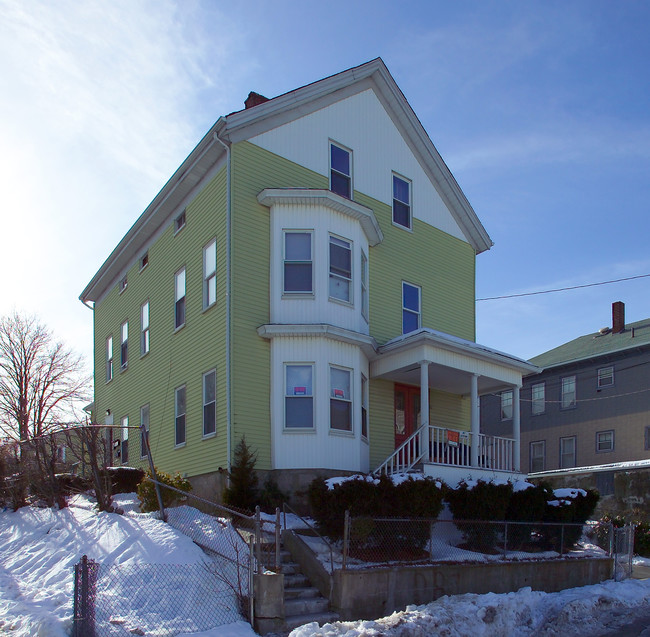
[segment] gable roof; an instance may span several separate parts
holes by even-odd
[[[380,57],[366,63],[299,88],[248,108],[219,118],[173,175],[115,248],[80,295],[82,302],[96,301],[115,283],[129,265],[137,258],[144,243],[156,233],[176,208],[184,202],[203,178],[225,155],[225,144],[238,142],[250,138],[369,88],[373,89],[394,123],[419,161],[469,243],[477,253],[487,250],[494,244],[450,171],[434,146],[424,128]]]
[[[604,334],[600,332],[584,335],[530,359],[537,366],[545,369],[619,353],[645,346],[650,346],[650,318],[632,323],[628,323],[623,331],[619,333],[608,332]]]

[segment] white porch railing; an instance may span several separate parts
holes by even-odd
[[[408,471],[420,463],[427,463],[463,467],[473,467],[498,471],[514,471],[514,439],[478,434],[478,460],[475,466],[471,462],[472,433],[430,425],[421,427],[394,451],[374,472],[378,475],[399,473]]]

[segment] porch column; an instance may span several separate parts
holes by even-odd
[[[479,409],[478,386],[478,374],[472,374],[471,379],[471,383],[470,396],[471,400],[470,409],[471,421],[471,448],[470,465],[473,467],[479,467],[479,444],[480,426]]]
[[[422,451],[425,463],[430,461],[431,456],[430,452],[429,410],[430,410],[429,401],[429,377],[428,373],[429,365],[429,361],[420,361],[420,392],[421,402],[420,406],[421,414],[421,422],[422,432],[421,443],[423,447]]]
[[[521,442],[520,421],[520,386],[516,384],[513,388],[513,430],[514,446],[513,455],[514,471],[520,471],[520,446]]]

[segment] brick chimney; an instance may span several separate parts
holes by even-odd
[[[616,334],[622,332],[625,328],[625,306],[623,302],[617,301],[612,304],[612,333]]]
[[[263,103],[269,101],[269,98],[255,92],[250,92],[246,100],[244,101],[245,109],[248,109]]]

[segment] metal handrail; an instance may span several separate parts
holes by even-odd
[[[283,513],[284,529],[287,530],[286,521],[286,516],[287,510],[295,515],[305,524],[325,543],[329,550],[330,554],[330,573],[331,575],[334,571],[333,549],[330,543],[320,534],[316,528],[309,523],[306,519],[301,516],[291,507],[287,503],[283,503]]]

